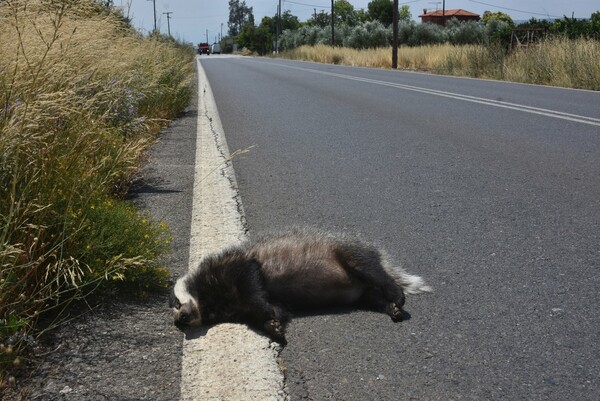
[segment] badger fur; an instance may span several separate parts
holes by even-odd
[[[315,231],[295,229],[288,233],[267,236],[255,241],[249,241],[205,257],[196,268],[177,280],[172,292],[170,302],[176,324],[195,326],[220,322],[241,322],[264,332],[276,341],[285,344],[285,327],[289,320],[291,312],[340,305],[353,305],[387,313],[394,322],[402,320],[402,308],[405,302],[405,295],[430,291],[421,278],[408,274],[399,268],[393,268],[376,247],[356,240]]]

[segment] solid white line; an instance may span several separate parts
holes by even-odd
[[[212,327],[203,327],[186,330],[183,348],[181,382],[181,399],[185,401],[218,400],[285,400],[283,376],[276,362],[277,350],[265,336],[261,336],[243,325],[233,324],[220,324]],[[201,64],[198,61],[198,119],[195,174],[190,245],[189,269],[195,269],[203,256],[244,239],[243,215],[236,187],[234,170],[228,162],[230,156],[212,92]]]
[[[280,64],[268,64],[270,65],[297,70],[344,79],[368,83],[427,94],[491,106],[550,117],[600,127],[600,118],[591,117],[536,107],[484,98],[450,92],[443,91],[421,87],[371,79],[336,73]]]

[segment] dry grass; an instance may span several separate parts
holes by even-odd
[[[428,71],[435,73],[503,80],[518,82],[549,85],[573,88],[600,90],[600,42],[595,40],[579,39],[574,40],[558,38],[507,53],[501,48],[492,46],[472,45],[455,46],[447,44],[416,47],[400,47],[398,53],[398,67],[405,70]],[[304,46],[285,52],[282,57],[323,63],[380,68],[391,68],[391,48],[369,49],[364,50],[318,45],[313,47]]]
[[[372,49],[363,51],[349,48],[339,47],[333,47],[325,45],[317,45],[313,46],[302,46],[284,53],[281,55],[286,58],[330,64],[334,64],[380,68],[391,68],[391,56],[386,49]]]
[[[391,68],[392,61],[391,48],[363,49],[356,49],[341,47],[333,47],[325,45],[316,45],[314,46],[302,46],[285,52],[281,55],[286,58],[332,64],[378,68]],[[398,57],[398,65],[400,69],[417,70],[432,70],[442,65],[447,55],[451,50],[451,46],[445,45],[431,45],[433,46],[413,47],[403,47],[399,48]]]
[[[168,248],[166,227],[150,219],[121,198],[160,127],[187,105],[192,94],[193,54],[190,49],[156,38],[143,38],[127,27],[120,18],[92,2],[83,0],[6,0],[0,3],[0,162],[0,346],[0,366],[18,360],[19,348],[27,342],[38,318],[51,310],[59,312],[73,299],[84,296],[93,289],[113,282],[139,294],[166,283],[166,270],[156,264],[156,257]]]
[[[573,88],[596,90],[600,90],[600,41],[583,39],[572,40],[562,38],[544,42],[534,46],[516,51],[507,57],[504,78],[511,81],[549,85]]]

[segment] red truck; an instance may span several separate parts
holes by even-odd
[[[210,55],[210,47],[208,43],[206,43],[202,42],[204,43],[199,43],[198,46],[197,50],[198,54],[205,54]]]

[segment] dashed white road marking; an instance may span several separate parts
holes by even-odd
[[[223,400],[286,400],[283,376],[276,362],[278,351],[267,338],[256,333],[243,325],[233,324],[221,324],[216,326],[195,328],[187,331],[184,337],[181,380],[181,400],[186,401]],[[195,176],[190,245],[189,269],[194,269],[203,256],[244,239],[243,214],[236,187],[234,171],[229,162],[229,152],[212,92],[202,66],[198,60],[198,90],[199,94]]]

